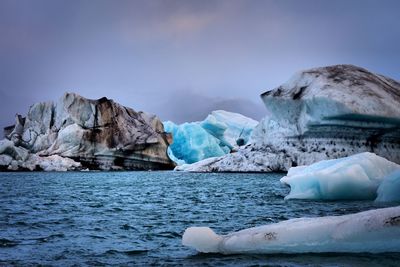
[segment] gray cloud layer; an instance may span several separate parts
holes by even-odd
[[[65,91],[73,91],[90,98],[109,97],[125,105],[158,114],[161,118],[180,122],[195,119],[200,119],[212,109],[222,108],[241,112],[259,119],[264,113],[258,94],[283,82],[296,71],[312,67],[342,63],[349,63],[362,66],[377,72],[400,80],[400,1],[380,0],[325,1],[321,0],[233,1],[119,1],[1,0],[0,5],[0,126],[11,123],[16,112],[25,114],[29,105],[38,101],[58,99]]]

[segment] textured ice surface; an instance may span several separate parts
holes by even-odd
[[[201,121],[201,126],[205,129],[211,134],[216,137],[222,142],[231,148],[241,145],[247,144],[249,142],[250,136],[254,128],[258,123],[258,122],[252,119],[237,113],[228,112],[223,110],[218,110],[212,112],[202,123]]]
[[[187,229],[184,234],[182,240],[183,245],[191,247],[200,252],[209,253],[235,254],[240,253],[263,253],[267,254],[278,253],[316,253],[335,252],[356,253],[367,252],[371,253],[394,252],[400,252],[400,206],[396,207],[372,210],[348,215],[293,219],[273,224],[248,229],[222,236],[215,234],[209,227],[192,227]]]
[[[1,140],[0,141],[0,154],[3,154],[9,157],[11,157],[17,160],[25,160],[29,157],[29,153],[26,149],[19,147],[15,146],[13,142],[9,140],[5,139]]]
[[[173,139],[173,143],[169,146],[168,156],[179,165],[187,163],[191,164],[207,158],[221,156],[227,154],[240,145],[248,144],[253,128],[259,123],[240,114],[219,110],[212,112],[203,122],[197,122],[185,123],[177,125],[170,121],[164,122],[164,128],[166,132],[172,133]]]
[[[375,201],[382,202],[400,202],[400,170],[397,170],[386,176],[378,188],[377,193],[377,197]]]
[[[336,65],[306,70],[300,72],[287,82],[276,88],[263,93],[261,97],[265,105],[267,114],[253,130],[251,141],[250,145],[240,148],[238,153],[228,154],[208,164],[204,162],[185,168],[192,171],[229,171],[244,172],[287,171],[291,166],[309,165],[322,160],[333,159],[344,157],[368,151],[373,152],[394,162],[400,163],[400,145],[398,141],[400,137],[400,83],[391,79],[356,66],[348,65]]]
[[[225,154],[229,149],[224,151],[221,144],[220,140],[211,135],[203,128],[197,123],[186,123],[179,125],[179,126],[171,122],[164,122],[164,128],[166,132],[172,133],[173,137],[173,142],[170,146],[173,156],[176,159],[182,160],[186,163],[193,163],[209,157],[220,156]],[[178,161],[177,163],[183,163]],[[174,160],[174,158],[170,159]]]
[[[178,159],[175,155],[174,155],[172,150],[171,147],[168,147],[167,152],[168,157],[178,165],[184,165],[187,163],[183,160]]]
[[[82,168],[81,163],[75,161],[69,158],[58,156],[60,155],[53,155],[45,157],[38,154],[30,154],[29,151],[24,148],[15,146],[13,142],[9,140],[5,139],[0,141],[0,170],[12,171],[21,170],[30,170],[57,171],[78,170]]]
[[[398,165],[372,153],[366,152],[347,157],[333,160],[324,160],[313,164],[309,166],[292,167],[285,177],[281,178],[281,182],[290,186],[291,190],[289,194],[285,199],[321,199],[326,200],[349,199],[375,199],[378,187],[386,175],[400,169],[400,165]]]
[[[122,106],[110,99],[104,98],[96,100],[87,99],[74,93],[66,93],[56,102],[45,102],[37,103],[31,106],[25,118],[19,115],[16,116],[15,127],[7,130],[6,136],[7,140],[0,141],[0,153],[12,157],[14,161],[10,161],[10,168],[14,170],[37,169],[53,170],[58,167],[62,170],[69,166],[74,170],[76,170],[75,159],[91,169],[113,170],[124,169],[171,169],[176,166],[167,156],[167,150],[169,143],[170,135],[165,133],[161,122],[156,116],[142,112],[137,112],[130,108]],[[0,164],[0,169],[6,168],[5,163],[9,162],[9,157],[2,157]],[[50,157],[56,155],[62,157]]]

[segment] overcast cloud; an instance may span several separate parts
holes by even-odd
[[[306,68],[343,63],[355,64],[399,80],[400,74],[400,1],[380,0],[369,0],[325,1],[321,0],[231,1],[116,1],[0,0],[0,126],[12,123],[15,112],[26,114],[29,106],[38,101],[55,100],[67,91],[78,93],[89,98],[109,97],[127,106],[157,114],[164,120],[179,122],[202,119],[212,109],[224,109],[240,112],[259,120],[264,114],[265,110],[259,97],[262,92],[282,84],[295,72]]]

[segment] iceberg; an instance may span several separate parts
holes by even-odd
[[[227,154],[241,146],[249,143],[251,134],[253,129],[259,122],[239,114],[221,110],[217,110],[208,115],[206,119],[200,122],[185,123],[178,125],[170,121],[163,122],[166,133],[171,133],[173,137],[173,143],[169,146],[168,155],[173,161],[179,165],[190,164],[212,157],[218,157]]]
[[[171,135],[164,132],[163,125],[157,116],[147,113],[133,110],[104,97],[96,100],[88,99],[73,93],[65,93],[58,101],[36,103],[30,107],[26,116],[17,115],[15,119],[15,125],[5,127],[5,139],[0,141],[0,170],[71,170],[88,169],[103,170],[172,169],[177,165],[167,157],[168,146],[171,140]]]
[[[389,161],[370,152],[366,152],[343,158],[331,160],[324,160],[308,166],[291,167],[285,177],[281,178],[281,182],[290,186],[290,193],[284,199],[317,199],[326,200],[349,199],[375,199],[377,195],[377,189],[386,176],[396,170],[400,170],[400,165]]]
[[[250,171],[255,172],[288,171],[290,167],[309,165],[322,160],[336,159],[368,151],[400,164],[400,145],[398,141],[400,137],[400,83],[388,77],[371,72],[363,68],[351,65],[335,65],[304,70],[297,73],[287,82],[271,90],[264,92],[261,96],[266,108],[266,115],[255,128],[252,132],[250,144],[238,149],[237,153],[227,154],[212,162],[203,162],[187,168],[192,171],[201,172],[229,171],[242,172]]]
[[[225,145],[231,148],[231,149],[248,143],[253,130],[258,124],[258,122],[252,119],[237,113],[229,112],[222,110],[213,111],[200,125],[212,135],[220,140]]]
[[[179,125],[179,126],[169,121],[163,123],[166,132],[172,133],[173,138],[173,142],[169,147],[172,151],[169,157],[177,163],[193,163],[210,157],[221,156],[229,152],[228,148],[224,149],[220,140],[211,135],[197,123],[186,123]]]
[[[398,170],[393,172],[384,178],[377,191],[377,197],[374,201],[381,202],[400,202],[400,170]]]
[[[298,218],[258,227],[251,228],[226,235],[218,235],[207,227],[190,227],[183,233],[182,244],[195,249],[200,252],[205,253],[238,254],[238,253],[251,254],[295,253],[369,253],[400,252],[400,206],[388,208],[378,209],[352,214],[340,216],[331,216],[312,218]]]

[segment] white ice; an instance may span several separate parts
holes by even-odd
[[[252,132],[255,126],[257,126],[258,122],[252,119],[237,113],[230,112],[222,110],[216,110],[211,113],[205,120],[201,122],[201,126],[214,136],[219,139],[225,144],[231,148],[238,146],[241,141],[244,142],[241,144],[247,144],[249,141]]]
[[[324,160],[308,166],[292,167],[285,177],[281,178],[281,182],[290,186],[290,193],[284,199],[319,199],[326,200],[349,199],[375,199],[377,194],[377,190],[384,177],[396,170],[400,170],[400,165],[396,164],[376,155],[373,153],[366,152],[343,158],[331,160]]]
[[[217,161],[199,164],[186,168],[192,171],[208,172],[213,171],[234,171],[238,172],[251,171],[255,172],[274,171],[287,171],[292,166],[309,165],[322,160],[339,158],[372,150],[377,154],[400,164],[400,149],[396,137],[400,132],[400,99],[398,93],[400,89],[400,83],[356,66],[348,65],[337,65],[305,70],[298,73],[286,83],[260,95],[266,107],[266,115],[252,132],[251,145],[240,149],[238,153],[232,153],[223,156]],[[375,139],[377,131],[380,137]]]
[[[279,253],[324,253],[328,252],[359,253],[366,252],[371,253],[394,252],[400,252],[400,205],[398,207],[379,209],[348,215],[293,219],[273,224],[247,229],[226,235],[217,235],[209,227],[190,227],[184,233],[182,240],[183,245],[193,248],[200,252],[209,253],[235,254],[240,253],[266,254]]]

